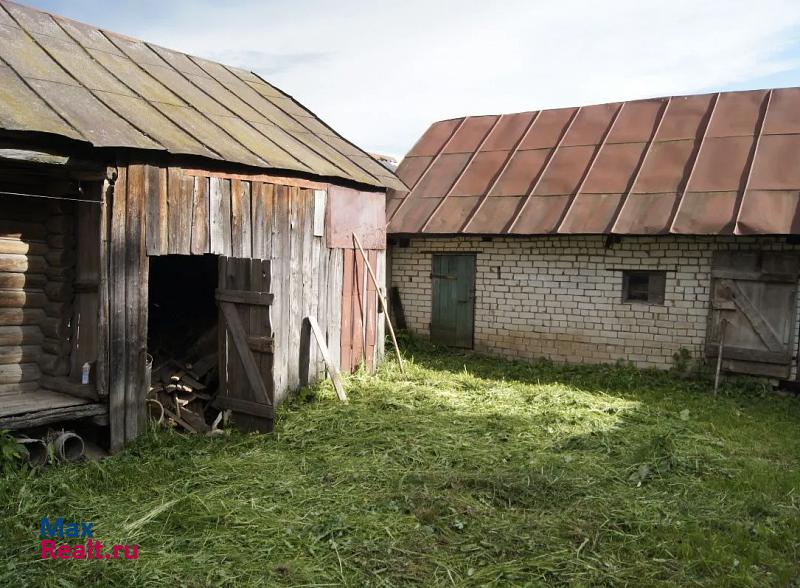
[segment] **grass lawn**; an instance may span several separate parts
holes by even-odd
[[[407,377],[388,361],[379,377],[354,376],[347,383],[351,404],[339,405],[328,383],[281,409],[275,434],[209,439],[153,432],[121,454],[108,460],[8,476],[0,482],[0,586],[154,586],[285,585],[289,586],[474,585],[616,585],[800,586],[800,401],[764,393],[756,383],[729,383],[714,400],[707,380],[617,366],[563,366],[545,362],[528,365],[453,353],[411,343]],[[94,522],[95,537],[107,543],[139,544],[138,561],[40,561],[37,521],[46,514]]]

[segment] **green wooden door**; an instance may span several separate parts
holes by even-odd
[[[434,254],[433,259],[432,286],[432,315],[430,328],[432,341],[439,344],[463,348],[472,348],[473,344],[475,260],[474,255],[453,254]]]

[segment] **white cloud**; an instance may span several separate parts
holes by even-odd
[[[718,89],[798,68],[798,60],[786,57],[798,41],[800,2],[793,0],[634,1],[550,0],[460,1],[406,0],[401,2],[342,0],[305,0],[264,2],[241,0],[228,4],[186,4],[165,21],[150,21],[125,32],[168,46],[255,70],[302,102],[346,136],[365,148],[401,156],[432,121],[467,114],[506,112]]]

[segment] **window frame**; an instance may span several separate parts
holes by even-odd
[[[634,269],[628,270],[622,270],[622,303],[629,304],[656,305],[665,305],[666,283],[666,270],[644,270]],[[630,283],[632,277],[640,278],[647,277],[647,299],[634,298],[630,298]]]

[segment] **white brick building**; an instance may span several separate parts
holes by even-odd
[[[502,115],[465,117],[434,123],[405,157],[396,171],[410,190],[387,192],[388,234],[391,242],[390,282],[410,330],[443,344],[518,358],[544,357],[575,362],[630,361],[642,367],[669,368],[674,354],[685,349],[693,358],[716,358],[721,347],[725,370],[787,378],[797,370],[797,287],[800,270],[800,126],[800,87],[665,98]]]
[[[398,289],[409,331],[429,337],[432,305],[432,258],[435,253],[467,252],[475,255],[474,350],[520,359],[546,358],[570,362],[607,363],[622,359],[643,367],[668,368],[673,365],[673,354],[684,348],[696,358],[703,358],[708,326],[713,316],[711,308],[711,269],[713,253],[722,250],[777,251],[799,251],[800,247],[775,238],[657,237],[629,237],[607,248],[603,236],[523,238],[497,237],[487,241],[479,237],[435,238],[412,238],[407,245],[391,247],[391,286]],[[661,270],[666,272],[664,303],[623,302],[623,270]]]

